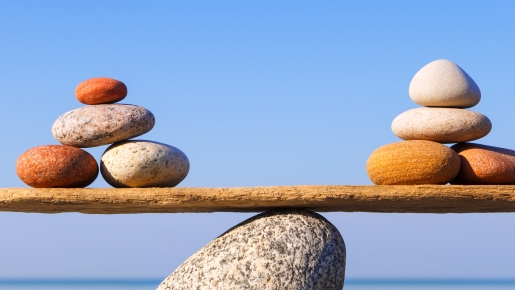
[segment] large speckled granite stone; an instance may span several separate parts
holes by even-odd
[[[180,150],[172,146],[158,142],[142,140],[131,140],[122,142],[116,143],[107,148],[101,158],[100,170],[102,175],[107,182],[114,187],[120,188],[127,187],[172,187],[177,185],[187,176],[190,166],[187,156]]]
[[[159,285],[158,290],[185,289],[252,289],[267,290],[278,289],[298,290],[302,289],[341,290],[344,284],[346,253],[344,241],[337,229],[323,217],[313,212],[301,210],[282,210],[265,212],[242,222],[208,244],[188,259],[174,272]]]
[[[54,123],[52,127],[52,134],[61,144],[79,147],[92,147],[105,145],[125,140],[139,136],[146,133],[152,129],[155,123],[154,115],[148,110],[142,107],[133,105],[115,104],[103,104],[82,107],[68,112],[60,116]]]

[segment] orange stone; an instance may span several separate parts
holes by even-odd
[[[437,142],[420,140],[412,140],[389,144],[376,149],[370,156],[367,162],[367,172],[372,182],[378,185],[409,185],[432,184],[446,184],[455,178],[459,171],[460,167],[460,160],[458,154],[448,147]]]
[[[126,97],[127,93],[127,87],[123,82],[110,78],[99,77],[101,78],[95,78],[89,79],[81,83],[76,87],[75,94],[79,102],[90,105],[101,104],[105,104],[114,103],[122,100]]]
[[[25,183],[30,186],[38,188],[79,188],[88,186],[95,180],[98,175],[99,169],[98,165],[94,157],[84,150],[76,147],[63,145],[46,145],[32,148],[23,153],[18,159],[16,163],[16,172],[19,178]]]
[[[455,179],[450,184],[460,184],[464,185],[468,184],[489,185],[501,184],[508,185],[515,185],[515,151],[503,148],[471,143],[460,143],[450,147],[459,154],[461,161],[461,168],[459,173]]]

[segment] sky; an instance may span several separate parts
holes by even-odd
[[[17,157],[31,147],[57,143],[51,133],[51,125],[63,113],[83,106],[74,97],[75,86],[86,79],[103,76],[122,80],[128,87],[128,95],[122,103],[140,105],[152,111],[156,118],[155,129],[138,138],[166,143],[181,149],[189,158],[191,166],[189,174],[179,187],[223,187],[297,185],[371,185],[365,169],[368,156],[380,146],[399,141],[390,128],[393,119],[406,110],[418,107],[408,96],[410,80],[418,70],[433,60],[448,59],[458,64],[476,81],[482,92],[481,103],[470,109],[488,116],[494,125],[491,134],[475,142],[515,150],[515,137],[513,133],[515,98],[515,2],[511,1],[190,1],[0,1],[0,86],[2,141],[0,159],[0,187],[28,187],[16,177],[15,165]],[[254,215],[239,213],[104,215],[67,214],[34,214],[1,212],[0,217],[0,278],[70,278],[74,277],[165,278],[193,253],[234,225]],[[412,278],[416,277],[515,278],[515,214],[411,214],[323,213],[341,232],[347,247],[346,278]],[[86,149],[98,160],[107,146]],[[100,176],[90,187],[110,187]]]

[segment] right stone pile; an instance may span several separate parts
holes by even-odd
[[[393,133],[405,141],[386,145],[379,148],[372,153],[367,162],[367,171],[370,178],[376,185],[452,184],[515,184],[515,151],[501,148],[465,142],[476,140],[487,135],[493,126],[490,121],[484,114],[465,109],[477,105],[481,98],[480,89],[471,77],[460,67],[451,61],[442,59],[431,62],[418,71],[412,79],[409,89],[409,95],[414,102],[424,107],[406,111],[395,118],[392,124]],[[449,148],[441,143],[457,143]]]

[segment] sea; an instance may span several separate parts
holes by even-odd
[[[390,290],[396,289],[403,290],[463,290],[467,289],[476,290],[502,290],[515,289],[515,279],[346,279],[344,289],[347,290],[377,290],[381,289]],[[161,281],[158,279],[140,279],[136,280],[126,279],[0,279],[0,290],[8,289],[17,290],[51,290],[49,289],[62,290],[74,289],[81,290],[155,290]]]

